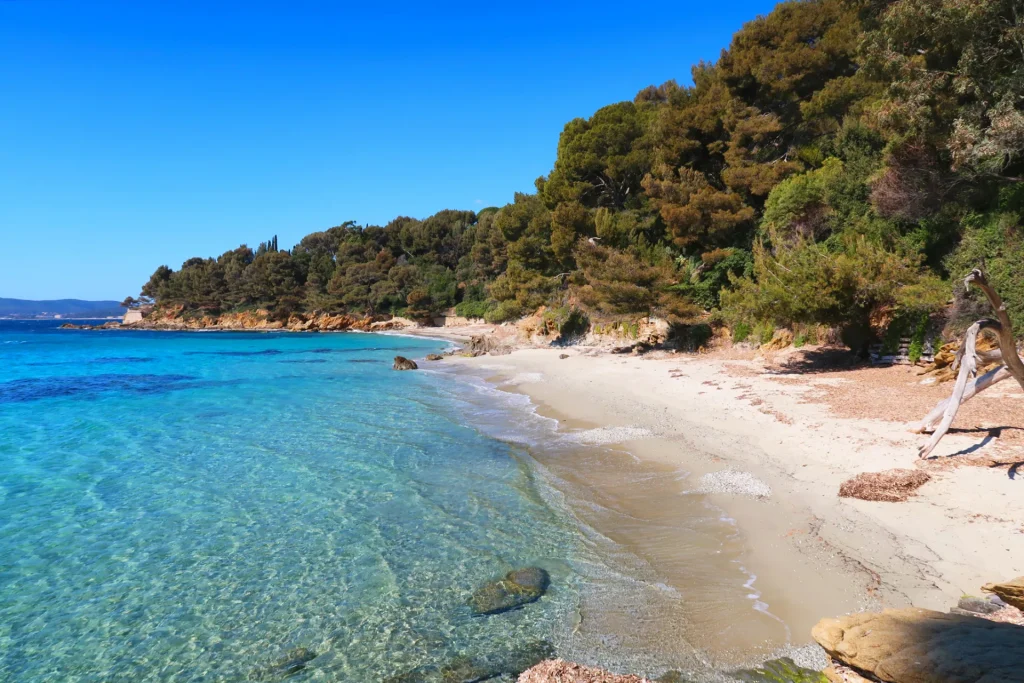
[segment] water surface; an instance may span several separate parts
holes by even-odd
[[[557,507],[527,464],[524,451],[482,434],[459,416],[462,404],[450,385],[427,373],[390,371],[393,355],[421,357],[443,345],[430,340],[375,335],[57,331],[53,323],[0,321],[0,681],[235,681],[257,676],[281,655],[301,646],[317,655],[293,680],[376,681],[402,671],[543,640],[557,644],[572,628],[581,578],[573,567],[590,562],[577,521]],[[479,584],[524,564],[544,566],[554,576],[551,592],[529,608],[494,617],[474,617],[464,602]]]

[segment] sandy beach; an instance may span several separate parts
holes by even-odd
[[[655,576],[674,591],[689,643],[730,660],[729,653],[810,643],[810,628],[823,617],[861,610],[913,605],[946,612],[963,594],[978,594],[982,584],[1024,574],[1024,486],[1013,464],[1022,460],[1020,416],[1024,394],[1010,382],[969,404],[932,459],[919,464],[916,452],[924,437],[907,432],[907,422],[926,413],[951,385],[928,385],[907,366],[824,371],[741,353],[617,355],[585,347],[519,349],[506,356],[448,357],[443,362],[487,379],[502,390],[527,394],[540,414],[560,420],[560,430],[590,434],[603,444],[600,453],[538,460],[560,480],[589,495],[580,517],[645,561]],[[838,497],[839,486],[857,473],[920,467],[933,478],[905,502],[874,502]],[[695,499],[720,511],[737,532],[727,543],[694,541],[705,531],[694,527]],[[425,330],[421,333],[462,341],[479,329]]]

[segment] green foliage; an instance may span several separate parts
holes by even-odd
[[[929,316],[926,314],[921,315],[917,325],[914,329],[908,349],[908,358],[911,363],[915,364],[920,360],[923,355],[925,338],[927,331],[929,320]]]
[[[913,258],[886,250],[874,241],[862,236],[850,235],[827,244],[801,239],[791,244],[779,239],[773,240],[778,246],[771,250],[763,243],[755,244],[753,277],[737,279],[732,290],[723,292],[722,300],[723,310],[731,320],[765,320],[779,326],[788,326],[794,323],[822,323],[830,325],[852,325],[868,329],[872,315],[888,309],[934,311],[944,303],[944,286],[934,278],[921,271]]]
[[[705,346],[712,337],[713,333],[711,326],[705,323],[698,323],[694,324],[684,324],[674,326],[672,330],[672,336],[677,339],[682,349],[688,351],[696,351]]]
[[[1024,232],[1021,228],[1020,214],[1001,212],[992,212],[984,214],[971,214],[964,220],[961,243],[946,261],[946,269],[955,279],[955,322],[958,327],[964,327],[979,318],[991,316],[991,310],[983,296],[975,290],[966,291],[961,282],[970,271],[983,263],[990,283],[1000,293],[1012,321],[1024,321]]]
[[[733,327],[734,339],[769,340],[777,325],[797,330],[795,344],[816,343],[818,325],[837,327],[856,347],[883,336],[879,321],[898,319],[916,339],[921,319],[944,308],[954,290],[956,325],[989,313],[978,295],[950,285],[983,262],[1013,317],[1024,320],[1024,182],[1024,69],[1019,68],[1024,14],[1012,0],[789,0],[740,28],[716,62],[695,65],[691,87],[672,81],[642,89],[632,101],[615,103],[565,125],[550,174],[537,180],[535,194],[517,193],[509,205],[472,211],[446,210],[425,218],[398,217],[383,227],[346,223],[308,235],[290,250],[279,248],[276,236],[252,249],[244,245],[213,258],[190,258],[176,271],[161,265],[142,287],[140,301],[198,316],[222,311],[266,309],[277,319],[319,311],[378,315],[400,312],[426,320],[453,306],[459,314],[503,322],[572,300],[586,314],[614,317],[658,314],[684,325],[702,312]]]
[[[482,301],[464,301],[455,306],[455,311],[456,315],[468,318],[485,318],[488,312],[493,306],[492,302]]]
[[[555,307],[544,312],[544,319],[554,324],[558,332],[560,343],[572,343],[586,335],[590,327],[590,320],[588,315],[579,308],[570,306]]]

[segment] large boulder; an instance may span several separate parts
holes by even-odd
[[[812,636],[834,660],[885,683],[992,683],[1024,680],[1024,627],[956,614],[948,614],[917,608],[888,609],[881,613],[860,613],[821,621],[812,630]]]
[[[414,370],[418,369],[418,365],[410,359],[400,356],[395,356],[393,364],[393,370]]]
[[[509,611],[535,601],[544,595],[550,583],[549,574],[544,569],[537,567],[528,567],[509,572],[503,579],[487,583],[478,589],[470,599],[469,605],[477,615],[496,614]]]
[[[512,349],[510,345],[496,335],[482,335],[473,335],[463,348],[463,355],[474,357],[490,354],[495,356],[511,354]]]
[[[1024,611],[1024,575],[1006,583],[994,583],[983,586],[982,590],[996,595],[1005,602],[1010,605]]]

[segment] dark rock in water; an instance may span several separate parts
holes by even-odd
[[[304,647],[299,647],[291,650],[269,665],[256,670],[250,675],[250,680],[261,681],[278,681],[286,679],[298,673],[306,668],[306,664],[317,657],[316,652]]]
[[[426,360],[431,361],[438,361],[443,360],[444,356],[443,356],[439,354],[429,354],[426,356]]]
[[[655,680],[655,683],[690,683],[689,679],[685,678],[681,672],[677,671],[669,671],[664,674]]]
[[[393,370],[414,370],[418,369],[417,363],[407,358],[400,356],[394,357]]]
[[[455,658],[440,669],[441,683],[477,683],[495,678],[501,675],[502,671],[498,671],[482,663],[465,656]]]
[[[502,672],[516,676],[545,660],[555,657],[555,647],[549,641],[533,641],[514,649],[500,661],[498,667]]]
[[[793,660],[787,657],[766,662],[760,667],[733,672],[731,675],[738,680],[750,683],[830,683],[824,673],[798,666]]]
[[[504,579],[485,584],[474,593],[469,603],[474,612],[479,615],[497,614],[518,608],[539,599],[546,591],[550,583],[550,577],[544,569],[536,567],[529,567],[509,572]]]
[[[439,680],[440,674],[436,668],[432,667],[421,667],[416,669],[389,677],[384,679],[383,683],[433,683]]]
[[[954,610],[960,613],[983,614],[990,614],[1001,610],[1002,606],[992,600],[981,597],[965,596],[960,599],[957,606]]]
[[[554,647],[548,641],[533,641],[517,647],[507,648],[479,657],[457,656],[439,668],[435,666],[424,666],[384,679],[384,683],[476,683],[480,681],[513,681],[523,672],[541,662],[554,656],[555,652]]]

